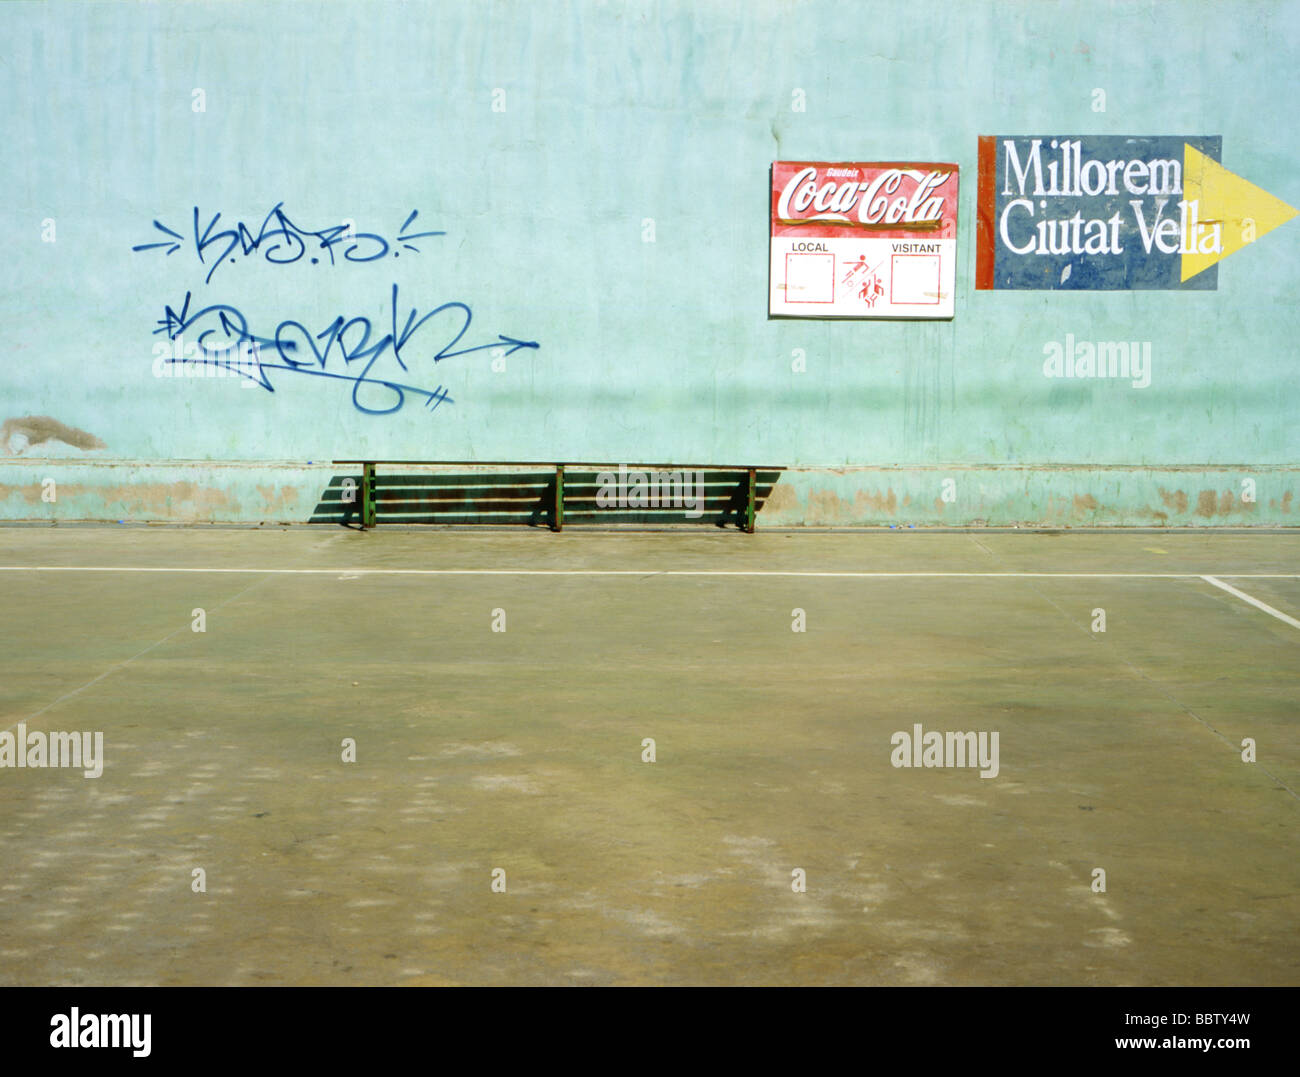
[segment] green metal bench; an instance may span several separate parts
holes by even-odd
[[[355,515],[362,530],[376,527],[380,522],[424,524],[545,524],[558,533],[568,524],[711,524],[724,527],[734,520],[740,529],[752,534],[757,515],[783,470],[779,467],[698,465],[555,463],[380,460],[334,460],[336,466],[359,466],[361,474],[334,476],[310,520],[314,523],[348,523]],[[609,488],[601,479],[647,477],[651,482],[641,492],[650,503],[634,503],[626,483],[618,488],[627,503],[602,507],[599,496]],[[686,480],[694,478],[692,502],[688,510],[683,501]],[[465,470],[504,467],[510,471]],[[400,472],[381,472],[384,467],[405,469]]]

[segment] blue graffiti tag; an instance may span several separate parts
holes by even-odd
[[[255,235],[242,220],[230,228],[216,230],[222,214],[215,213],[205,226],[201,225],[199,207],[193,207],[193,244],[200,264],[210,266],[204,283],[210,282],[218,267],[226,262],[237,248],[246,256],[259,254],[272,264],[291,264],[299,261],[311,251],[322,251],[332,265],[336,264],[336,248],[351,243],[340,252],[344,261],[359,263],[374,262],[391,252],[397,258],[400,253],[392,248],[399,245],[418,254],[420,249],[410,241],[447,234],[443,231],[407,232],[420,212],[414,209],[406,218],[393,242],[376,233],[357,233],[347,223],[312,231],[298,226],[287,217],[280,202],[268,214]],[[187,237],[154,219],[153,227],[168,238],[161,241],[132,246],[134,252],[163,250],[168,257],[183,247]],[[309,260],[316,265],[321,258],[314,256]]]
[[[456,301],[444,303],[421,316],[417,307],[410,310],[398,331],[398,285],[391,285],[391,330],[372,342],[373,325],[369,317],[337,315],[325,329],[313,335],[303,323],[290,319],[279,322],[270,338],[253,334],[243,313],[229,304],[212,304],[190,314],[191,295],[188,291],[179,314],[169,305],[154,334],[163,334],[173,341],[197,327],[197,344],[204,352],[217,354],[217,358],[170,358],[167,363],[219,367],[240,374],[274,393],[267,370],[280,370],[353,382],[352,403],[358,411],[373,415],[391,414],[403,408],[408,392],[423,398],[431,411],[443,402],[454,403],[443,386],[430,390],[371,373],[388,355],[403,372],[410,373],[406,358],[429,358],[430,344],[422,347],[414,340],[423,328],[441,317],[444,328],[438,338],[447,340],[431,357],[434,363],[488,349],[504,349],[507,356],[522,348],[538,349],[540,344],[499,334],[494,342],[456,349],[471,324],[472,312],[467,304]],[[363,385],[391,394],[389,407],[369,406],[360,397]],[[335,352],[342,358],[342,369],[327,369]],[[264,362],[260,354],[265,347],[279,362]],[[348,364],[365,361],[360,373],[348,370]],[[242,345],[245,358],[237,357]]]

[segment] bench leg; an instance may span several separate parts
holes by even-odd
[[[556,465],[555,500],[553,518],[553,531],[558,532],[563,531],[564,501],[564,465]]]
[[[375,463],[363,463],[362,502],[362,516],[361,525],[363,530],[373,528],[376,522],[376,492]]]

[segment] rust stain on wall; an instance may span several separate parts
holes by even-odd
[[[88,432],[62,423],[49,416],[26,416],[21,418],[6,419],[0,427],[0,447],[6,455],[19,455],[26,449],[51,441],[61,441],[73,447],[87,451],[106,448],[106,443],[96,436]],[[15,448],[14,442],[21,438],[26,442]]]

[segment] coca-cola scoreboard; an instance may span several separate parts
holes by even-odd
[[[958,165],[950,163],[885,162],[775,162],[771,170],[770,275],[769,313],[770,317],[950,319],[954,315],[957,221]]]

